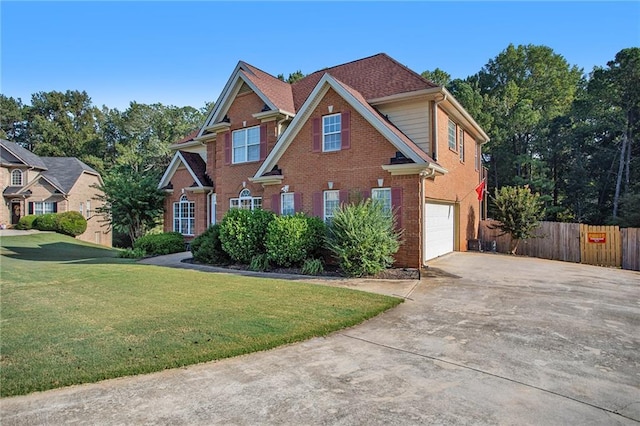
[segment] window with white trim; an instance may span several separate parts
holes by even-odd
[[[90,218],[92,213],[91,206],[91,202],[92,201],[88,200],[86,202],[86,218]]]
[[[294,193],[281,193],[281,215],[295,215],[295,208]]]
[[[230,198],[230,208],[234,208],[250,210],[262,209],[262,197],[252,197],[249,189],[244,188],[239,194],[239,198]]]
[[[173,214],[174,218],[173,227],[173,232],[178,232],[184,235],[194,235],[195,221],[195,202],[189,201],[186,195],[182,195],[179,202],[173,203]]]
[[[18,169],[14,169],[11,173],[11,186],[23,186],[23,174],[22,170]]]
[[[464,148],[464,130],[460,127],[459,134],[459,151],[460,161],[463,162],[465,161]]]
[[[448,124],[448,144],[450,149],[455,151],[457,146],[456,141],[456,125],[453,121],[449,119]]]
[[[248,128],[239,130],[237,130],[232,132],[232,163],[235,164],[260,160],[260,127],[258,126]]]
[[[55,209],[54,202],[33,202],[33,214],[38,215],[46,214],[55,212]]]
[[[324,203],[323,201],[324,209],[324,218],[325,222],[329,222],[333,218],[335,210],[339,207],[340,203],[340,196],[338,190],[330,190],[328,191],[324,191]]]
[[[323,121],[322,139],[323,143],[323,152],[333,151],[337,151],[341,149],[341,113],[329,115],[322,117]]]
[[[380,203],[385,214],[389,216],[392,214],[391,188],[373,188],[371,191],[371,199],[376,203]]]
[[[81,201],[79,205],[79,210],[80,214],[84,216],[84,205]]]

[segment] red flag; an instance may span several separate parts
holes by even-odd
[[[484,200],[483,199],[484,192],[485,186],[485,181],[484,179],[476,186],[475,190],[477,194],[477,199],[480,201]]]

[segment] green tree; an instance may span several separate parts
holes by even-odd
[[[0,94],[0,138],[19,143],[23,146],[30,148],[28,145],[28,107],[23,104],[20,98],[17,99]]]
[[[549,137],[553,120],[568,113],[578,90],[582,72],[577,67],[569,65],[565,59],[548,47],[531,45],[517,47],[510,45],[495,58],[489,61],[473,79],[477,80],[478,87],[483,99],[483,108],[493,117],[493,124],[489,132],[491,139],[485,150],[489,154],[490,186],[497,188],[507,185],[529,185],[536,190],[545,193],[544,200],[548,203],[554,203],[552,193],[563,177],[549,169],[553,159],[547,156],[554,156],[554,138]]]
[[[111,226],[114,231],[127,235],[132,244],[149,230],[156,226],[163,213],[165,193],[157,188],[158,176],[152,172],[140,172],[128,167],[116,167],[103,175],[103,184],[95,187],[104,193],[96,198],[105,204],[95,210],[106,217],[105,226]]]
[[[302,70],[298,70],[293,73],[290,73],[286,81],[283,74],[279,74],[278,73],[277,78],[290,84],[292,84],[300,80],[306,76],[300,71]]]
[[[432,71],[428,70],[421,73],[422,77],[440,86],[444,87],[449,85],[451,81],[451,75],[444,71],[439,68],[437,68]]]
[[[536,193],[532,193],[528,186],[513,187],[505,186],[499,189],[495,189],[492,201],[495,207],[494,219],[499,223],[492,228],[502,230],[502,235],[508,234],[512,237],[511,250],[512,255],[516,253],[520,240],[533,237],[535,229],[539,226],[539,221],[544,217],[544,208],[541,202],[540,195]]]

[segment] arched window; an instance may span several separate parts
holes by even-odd
[[[23,186],[23,174],[22,170],[18,169],[14,169],[11,173],[11,186]]]
[[[253,210],[262,208],[262,197],[252,197],[249,189],[245,188],[240,191],[238,198],[230,198],[230,208],[236,208],[249,210]]]
[[[173,231],[178,232],[184,235],[194,235],[195,221],[195,202],[189,201],[186,195],[182,195],[179,201],[173,204],[173,217],[174,215]]]

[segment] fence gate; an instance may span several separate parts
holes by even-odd
[[[601,266],[620,267],[622,256],[622,244],[620,234],[619,226],[595,226],[580,224],[581,263]]]

